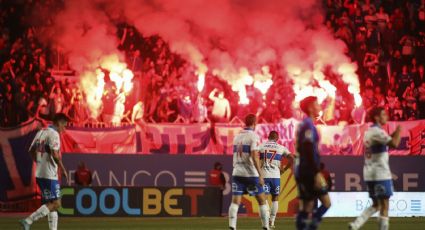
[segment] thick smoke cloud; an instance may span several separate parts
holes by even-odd
[[[263,67],[271,63],[279,63],[282,73],[294,79],[294,89],[296,93],[309,84],[311,79],[324,80],[323,72],[326,67],[331,67],[334,72],[343,75],[343,81],[349,85],[350,92],[354,95],[359,94],[359,84],[355,73],[356,67],[345,55],[346,48],[343,42],[335,39],[322,24],[323,19],[320,0],[305,0],[301,1],[285,0],[183,0],[99,0],[93,1],[74,0],[66,2],[66,9],[58,15],[55,28],[61,29],[56,41],[70,53],[71,66],[82,72],[99,63],[99,58],[106,55],[119,54],[113,21],[124,20],[133,25],[145,36],[158,34],[170,44],[172,50],[182,55],[198,69],[198,73],[203,73],[207,70],[230,83],[236,91],[244,89],[246,85],[272,76],[265,72]]]

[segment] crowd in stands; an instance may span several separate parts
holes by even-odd
[[[351,0],[340,1],[336,0],[328,0],[325,5],[326,11],[326,27],[334,33],[336,37],[342,39],[349,48],[350,55],[357,63],[359,67],[358,73],[360,78],[364,107],[369,108],[374,105],[384,106],[389,110],[391,120],[412,120],[425,118],[425,76],[424,72],[425,54],[425,0],[402,1],[388,0],[373,1],[367,0],[363,1]]]
[[[384,106],[389,110],[391,120],[412,120],[425,118],[425,76],[424,72],[425,54],[425,0],[363,0],[324,0],[325,19],[324,24],[335,36],[345,42],[348,48],[348,55],[359,65],[358,74],[360,79],[364,110],[376,105]],[[147,122],[203,122],[209,120],[215,122],[226,122],[247,112],[258,112],[262,121],[273,122],[294,116],[292,105],[294,97],[289,78],[281,75],[278,66],[269,66],[274,83],[264,96],[255,87],[247,86],[247,94],[250,104],[242,105],[238,103],[239,97],[224,80],[207,74],[205,87],[200,93],[197,88],[197,78],[194,67],[177,54],[171,51],[167,43],[158,36],[143,36],[133,26],[123,23],[117,25],[118,49],[125,53],[127,65],[135,74],[135,82],[139,90],[135,100],[127,100],[125,107],[128,122],[137,122],[143,120]],[[102,121],[101,118],[91,118],[85,102],[85,95],[78,86],[78,82],[67,79],[59,80],[52,77],[50,69],[70,68],[63,63],[56,63],[56,57],[61,56],[55,48],[39,41],[38,36],[53,21],[49,14],[38,20],[44,23],[29,22],[27,17],[42,4],[52,4],[51,10],[62,5],[51,1],[18,1],[19,3],[0,0],[1,7],[0,16],[0,127],[14,127],[34,116],[49,120],[55,112],[65,112],[77,123],[84,123],[88,121]],[[353,102],[341,99],[346,97],[342,91],[335,102],[334,120],[353,122],[352,114]]]

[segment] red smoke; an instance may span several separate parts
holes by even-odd
[[[116,28],[114,22],[123,20],[133,25],[145,36],[157,34],[169,43],[173,51],[179,53],[197,68],[197,75],[203,76],[207,71],[227,81],[241,97],[241,103],[248,103],[244,98],[245,86],[253,84],[263,92],[267,91],[273,77],[268,71],[268,66],[272,63],[277,63],[281,68],[281,75],[291,77],[294,83],[294,89],[298,100],[317,91],[327,97],[333,97],[332,86],[323,73],[325,69],[330,67],[334,73],[340,74],[349,91],[356,99],[357,106],[361,103],[358,78],[355,74],[356,67],[345,54],[346,47],[342,41],[335,39],[322,23],[321,0],[307,0],[302,1],[284,0],[182,0],[92,0],[73,0],[66,2],[65,10],[58,15],[55,26],[59,35],[56,40],[70,55],[70,65],[80,73],[91,72],[99,66],[101,57],[111,55],[118,55],[120,61],[124,61],[117,48]],[[313,79],[320,83],[316,90],[311,86]],[[96,78],[88,77],[95,82]]]

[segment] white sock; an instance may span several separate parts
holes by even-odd
[[[48,217],[49,229],[52,230],[57,230],[58,220],[58,213],[55,211],[48,213]]]
[[[362,212],[360,216],[356,218],[356,219],[353,223],[354,225],[357,229],[363,226],[366,221],[375,213],[377,212],[377,209],[372,206],[370,206]]]
[[[29,224],[31,224],[36,221],[43,217],[45,217],[50,211],[46,205],[42,205],[41,207],[34,212],[28,217],[24,220]]]
[[[270,222],[273,227],[274,225],[275,219],[277,215],[278,210],[278,206],[279,202],[277,201],[273,201],[272,203],[270,217]]]
[[[388,230],[389,228],[389,217],[380,216],[379,219],[379,230]]]
[[[263,228],[265,228],[269,229],[269,222],[270,214],[269,207],[266,202],[266,204],[261,205],[259,206],[260,214],[261,219]]]
[[[231,203],[230,207],[229,208],[229,227],[232,227],[230,228],[236,229],[237,220],[237,216],[239,207],[240,206],[234,203]]]

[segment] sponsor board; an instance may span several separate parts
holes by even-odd
[[[80,216],[87,217],[116,216],[153,217],[174,217],[183,216],[187,217],[196,216],[217,216],[221,215],[220,204],[216,201],[220,200],[220,189],[211,187],[200,188],[156,187],[65,187],[61,189],[62,195],[62,206],[59,211],[61,216]]]
[[[372,205],[372,201],[369,197],[368,192],[330,192],[329,194],[333,204],[324,217],[355,217],[360,215],[364,210]],[[395,192],[390,199],[389,206],[389,217],[404,217],[421,216],[425,216],[425,192]],[[378,216],[377,212],[374,216]]]
[[[223,208],[222,212],[226,212],[231,198],[231,186],[232,158],[228,156],[221,156],[207,155],[203,156],[167,155],[125,155],[103,154],[96,155],[88,154],[68,154],[63,155],[64,164],[69,170],[70,179],[69,184],[74,184],[74,171],[80,161],[84,161],[93,172],[93,186],[140,186],[191,187],[208,187],[208,175],[215,162],[219,162],[223,164],[224,175],[227,180],[226,187],[224,191]],[[333,156],[323,156],[322,159],[331,174],[334,184],[333,191],[366,191],[366,187],[362,179],[363,157]],[[425,158],[418,156],[406,156],[404,157],[391,157],[390,162],[393,173],[395,191],[411,192],[416,191],[424,191],[425,185]],[[279,216],[293,216],[297,209],[297,189],[292,170],[288,170],[281,176],[281,195],[279,201]],[[240,209],[240,213],[254,214],[258,213],[258,205],[253,197],[244,196],[243,203]]]

